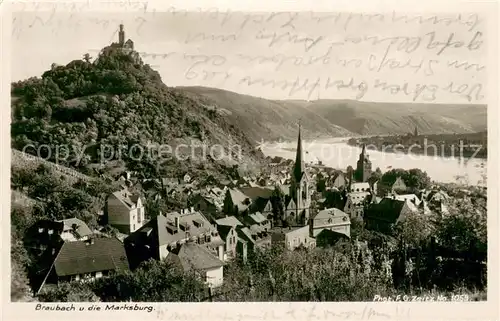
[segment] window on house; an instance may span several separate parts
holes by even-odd
[[[39,233],[43,233],[44,232],[44,228],[39,228],[38,231]]]
[[[54,231],[51,229],[49,230],[48,231],[49,236],[50,235],[53,234]]]

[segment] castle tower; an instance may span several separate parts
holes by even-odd
[[[362,182],[366,182],[371,175],[372,173],[372,165],[367,154],[366,153],[366,148],[365,144],[363,144],[362,151],[359,156],[359,159],[357,163],[356,174],[358,180]]]
[[[120,46],[124,46],[125,42],[125,38],[124,25],[122,24],[120,24],[119,29],[119,44]]]
[[[308,224],[310,216],[310,202],[311,204],[309,189],[309,178],[306,172],[305,165],[304,155],[301,137],[301,128],[299,122],[299,128],[297,145],[296,158],[295,163],[292,170],[291,177],[290,194],[295,201],[297,222],[301,223],[304,225]]]

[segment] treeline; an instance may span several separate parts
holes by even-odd
[[[67,179],[51,168],[42,164],[37,167],[28,167],[20,168],[16,166],[11,166],[11,189],[33,201],[32,207],[24,204],[11,203],[11,257],[13,268],[12,273],[12,294],[14,298],[25,295],[32,281],[32,276],[37,274],[37,262],[40,254],[37,248],[32,248],[28,230],[38,221],[43,219],[58,220],[76,217],[82,220],[92,229],[97,228],[99,223],[97,213],[103,208],[106,196],[113,187],[96,180],[91,182],[83,181],[75,182]]]

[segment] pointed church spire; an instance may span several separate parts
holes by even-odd
[[[366,150],[366,144],[363,143],[362,147],[362,151],[361,151],[359,159],[364,162],[365,159],[367,159]]]
[[[418,131],[417,126],[415,126],[414,135],[415,137],[418,136]]]
[[[305,162],[303,152],[301,136],[301,128],[300,119],[299,122],[299,126],[298,137],[296,154],[296,158],[293,171],[293,175],[297,183],[301,180],[302,176],[302,175],[305,171]]]

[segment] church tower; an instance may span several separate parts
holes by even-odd
[[[119,29],[119,45],[123,47],[125,43],[125,38],[124,25],[122,24],[120,24]]]
[[[299,122],[299,129],[295,163],[292,170],[291,177],[290,194],[295,202],[296,208],[295,216],[296,218],[296,222],[302,225],[305,225],[309,223],[310,213],[310,203],[311,203],[309,187],[309,178],[306,172],[304,154],[301,137],[301,127]]]
[[[362,151],[359,156],[359,159],[357,163],[356,174],[358,180],[362,182],[367,182],[372,173],[372,165],[367,154],[366,153],[366,148],[365,144],[363,144]]]
[[[417,137],[418,135],[418,130],[416,125],[414,131],[414,136]]]

